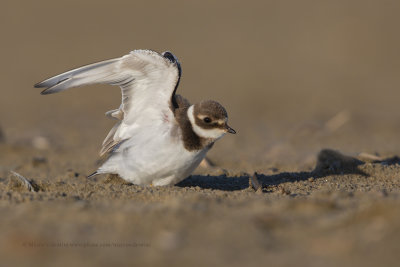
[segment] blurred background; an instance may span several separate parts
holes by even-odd
[[[180,252],[186,267],[195,260],[219,261],[219,265],[242,266],[246,263],[284,263],[288,266],[344,266],[337,262],[363,266],[396,266],[400,230],[398,166],[364,165],[365,170],[373,175],[367,179],[359,175],[343,175],[304,180],[304,173],[315,166],[316,153],[324,148],[331,148],[353,156],[363,153],[384,158],[400,154],[400,107],[398,103],[400,95],[400,0],[342,0],[322,1],[302,0],[141,1],[67,0],[53,1],[3,0],[0,10],[0,78],[0,214],[0,250],[31,265],[52,261],[65,265],[98,263],[106,266],[134,261],[156,263],[177,262]],[[59,94],[42,96],[34,84],[49,77],[83,65],[124,55],[135,49],[170,50],[177,56],[182,64],[183,75],[178,92],[194,103],[206,99],[218,100],[227,108],[231,125],[239,134],[224,136],[207,155],[216,165],[227,170],[228,176],[198,177],[193,186],[178,186],[152,189],[115,183],[102,177],[94,181],[87,180],[86,175],[94,171],[100,145],[114,122],[105,117],[104,112],[119,107],[121,97],[118,87],[99,85],[69,90]],[[29,240],[48,242],[65,241],[120,241],[129,240],[151,242],[151,248],[99,249],[70,249],[22,248],[20,244]],[[263,173],[272,185],[268,194],[256,194],[248,188],[245,172]],[[15,189],[10,169],[41,183],[44,190],[36,193]],[[230,191],[229,187],[239,181],[245,186]],[[201,173],[212,173],[208,168]]]
[[[261,168],[271,163],[293,162],[307,165],[310,157],[323,147],[329,147],[355,154],[363,151],[394,154],[400,151],[397,135],[400,129],[398,97],[400,81],[400,37],[398,33],[400,1],[246,1],[166,1],[12,1],[4,0],[0,12],[0,28],[2,33],[0,70],[2,82],[0,104],[0,124],[8,141],[19,142],[36,135],[44,136],[51,141],[51,145],[84,147],[90,149],[90,157],[95,156],[102,140],[113,123],[103,116],[105,111],[118,107],[120,99],[119,88],[99,85],[71,90],[57,95],[41,96],[39,89],[34,89],[33,84],[46,78],[85,64],[121,56],[135,49],[151,49],[161,52],[169,49],[181,60],[184,75],[178,92],[194,102],[209,98],[220,101],[228,110],[232,127],[237,128],[238,135],[224,138],[209,156],[220,164],[249,161]],[[230,153],[225,153],[226,148],[230,148]]]

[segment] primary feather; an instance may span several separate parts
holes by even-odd
[[[121,88],[122,98],[121,106],[117,109],[106,113],[106,115],[120,120],[111,130],[104,141],[100,154],[102,155],[110,151],[116,144],[129,137],[128,134],[133,128],[142,127],[159,127],[164,121],[173,119],[172,101],[175,101],[174,96],[177,84],[180,77],[180,68],[179,63],[175,57],[169,52],[162,54],[148,50],[135,50],[124,56],[92,64],[75,69],[53,77],[36,84],[34,87],[45,88],[41,94],[50,94],[60,92],[73,87],[78,87],[98,83],[103,83],[113,85],[117,85]]]

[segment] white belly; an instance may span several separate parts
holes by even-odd
[[[158,140],[152,139],[140,143],[129,140],[122,145],[116,153],[112,155],[108,161],[99,169],[99,173],[116,173],[127,181],[140,185],[151,184],[158,186],[176,184],[189,176],[200,163],[208,151],[208,148],[197,151],[187,151],[180,140],[174,142],[169,139],[155,138]]]

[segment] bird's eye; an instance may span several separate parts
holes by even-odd
[[[208,117],[206,117],[202,120],[206,123],[210,123],[211,121],[212,120]]]

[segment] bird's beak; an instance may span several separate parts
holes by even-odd
[[[232,134],[236,134],[236,131],[232,128],[230,126],[226,125],[226,130],[227,132]]]

